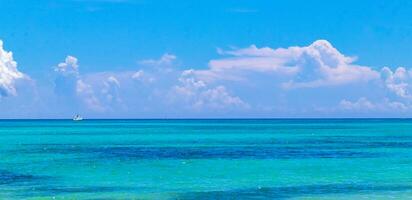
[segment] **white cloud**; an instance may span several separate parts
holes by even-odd
[[[121,102],[121,99],[119,93],[120,88],[120,84],[118,80],[113,76],[109,76],[105,82],[104,81],[104,86],[102,90],[102,95],[103,93],[106,97],[106,100],[111,103],[114,102]]]
[[[340,102],[340,107],[347,110],[372,110],[376,108],[376,105],[372,103],[367,99],[364,97],[362,97],[357,100],[358,101],[353,101],[345,100],[345,99]]]
[[[18,62],[14,61],[12,52],[8,52],[3,49],[3,41],[0,40],[0,96],[6,96],[13,95],[13,96],[17,95],[16,85],[16,81],[24,79],[28,79],[28,77],[22,73],[17,69],[17,63]]]
[[[203,107],[203,106],[222,109],[226,109],[228,106],[231,107],[235,107],[244,108],[249,107],[246,103],[242,101],[239,97],[230,95],[229,93],[224,86],[220,85],[219,86],[212,88],[210,88],[200,93],[198,99],[195,103],[195,107]]]
[[[144,71],[142,70],[140,70],[136,72],[132,75],[133,80],[134,79],[138,79],[138,80],[142,78],[144,75]]]
[[[118,112],[119,110],[138,109],[144,104],[145,110],[156,110],[163,106],[167,109],[178,111],[182,109],[189,109],[204,112],[216,112],[249,110],[256,113],[260,112],[259,108],[280,108],[279,112],[288,113],[292,112],[296,114],[303,113],[317,112],[315,108],[325,108],[329,112],[386,112],[410,110],[411,106],[408,102],[412,97],[409,92],[412,73],[404,68],[399,68],[392,72],[389,68],[383,68],[380,73],[370,67],[355,64],[356,59],[341,53],[325,40],[318,40],[308,46],[271,49],[267,47],[259,48],[254,45],[246,48],[226,50],[218,49],[218,53],[224,58],[211,60],[207,69],[199,69],[177,70],[175,61],[177,56],[165,53],[160,59],[151,59],[139,62],[149,67],[142,66],[138,71],[102,72],[86,74],[80,74],[78,61],[74,56],[69,56],[56,67],[56,72],[62,76],[66,85],[70,85],[75,94],[76,100],[92,111],[105,112]],[[391,99],[380,89],[382,83],[391,91],[403,99]],[[334,86],[342,86],[336,92],[333,100],[328,100],[324,94],[335,90]],[[308,103],[301,103],[296,101],[297,95],[305,99]],[[308,90],[304,92],[305,88],[318,88],[315,90]],[[332,102],[333,108],[324,106]],[[349,89],[355,86],[353,94]],[[337,108],[335,102],[341,100]],[[63,91],[69,91],[66,87]],[[380,101],[376,98],[385,99]]]
[[[336,49],[326,40],[318,40],[309,46],[302,48],[303,52],[301,57],[299,58],[300,76],[303,76],[302,80],[294,80],[286,85],[293,87],[315,87],[331,85],[339,85],[357,82],[365,82],[379,78],[379,73],[367,66],[361,66],[352,63],[356,60],[354,57],[348,57],[342,54]]]
[[[211,60],[209,63],[210,71],[216,73],[231,73],[231,71],[243,71],[266,72],[275,72],[283,74],[294,74],[298,72],[298,67],[290,63],[285,62],[285,58],[288,59],[292,59],[296,56],[295,52],[298,53],[296,48],[292,47],[288,49],[278,49],[274,50],[268,47],[258,48],[254,45],[251,45],[250,47],[243,49],[239,49],[228,51],[218,49],[218,53],[222,55],[226,55],[233,56],[227,58]]]
[[[201,80],[197,80],[190,71],[184,71],[179,79],[180,84],[173,87],[172,92],[175,98],[177,97],[178,100],[183,100],[185,104],[190,106],[188,107],[194,108],[199,110],[204,109],[224,109],[239,108],[243,109],[249,107],[249,105],[236,96],[231,95],[224,86],[220,85],[213,87],[208,86],[205,82]]]
[[[325,40],[318,40],[309,46],[302,48],[303,52],[299,58],[298,65],[300,69],[297,79],[294,79],[284,85],[285,87],[290,88],[311,87],[315,87],[335,85],[340,85],[358,82],[365,82],[379,78],[379,73],[370,68],[370,67],[353,64],[355,58],[346,56],[342,54],[329,43]]]
[[[407,71],[406,69],[402,67],[398,67],[394,72],[389,68],[387,67],[383,67],[381,71],[381,77],[384,82],[386,88],[393,92],[398,96],[402,98],[411,99],[412,101],[412,95],[410,91],[412,88],[411,89],[412,76],[412,72],[411,70]]]
[[[94,90],[91,85],[84,82],[83,80],[79,79],[78,81],[77,79],[76,89],[76,93],[77,95],[86,106],[92,110],[101,112],[106,110],[104,106],[103,107],[99,99],[97,98],[95,93]]]
[[[341,53],[336,49],[326,40],[318,40],[308,46],[302,47],[294,47],[273,49],[268,47],[259,48],[254,45],[243,49],[237,49],[226,51],[218,49],[218,54],[229,56],[225,58],[212,60],[209,63],[209,69],[205,70],[195,70],[194,73],[201,79],[206,81],[221,80],[247,80],[250,73],[272,74],[277,75],[277,79],[282,80],[281,86],[288,89],[293,88],[301,88],[340,85],[359,82],[366,82],[379,78],[379,73],[369,67],[354,64],[355,58],[346,56]]]
[[[155,81],[155,78],[151,75],[148,74],[142,70],[138,70],[138,71],[132,74],[132,79],[143,82],[144,83],[151,83]]]
[[[408,104],[406,104],[401,102],[393,101],[388,100],[390,99],[385,99],[381,102],[372,102],[366,98],[362,97],[355,101],[350,101],[345,99],[340,102],[339,107],[344,110],[357,111],[374,111],[393,112],[406,111],[411,109],[412,107]]]
[[[67,56],[64,62],[58,64],[55,70],[57,76],[55,80],[55,92],[62,98],[59,100],[64,100],[66,104],[71,104],[76,105],[80,102],[80,105],[84,105],[91,110],[100,112],[105,111],[105,107],[99,99],[92,85],[83,79],[79,71],[78,59],[73,56]]]
[[[67,56],[64,62],[59,63],[54,69],[54,70],[56,74],[56,78],[54,81],[55,86],[54,90],[56,94],[62,97],[64,97],[69,101],[75,101],[72,99],[76,97],[76,88],[80,79],[80,77],[78,69],[78,59],[72,56]]]
[[[320,113],[329,114],[358,112],[365,114],[376,112],[385,113],[402,111],[412,111],[412,96],[411,89],[412,71],[402,67],[392,70],[384,66],[380,72],[369,67],[355,64],[356,59],[341,53],[325,40],[319,40],[308,46],[271,49],[267,47],[258,48],[254,44],[246,48],[226,50],[218,49],[218,53],[224,58],[211,60],[206,69],[195,69],[179,70],[175,62],[176,56],[169,54],[164,54],[161,58],[142,61],[138,64],[145,65],[134,71],[108,71],[84,74],[80,72],[77,57],[67,56],[63,62],[58,64],[55,69],[57,76],[55,83],[56,89],[66,102],[67,107],[78,104],[79,109],[101,114],[106,113],[112,114],[122,112],[136,117],[142,112],[156,112],[163,116],[172,113],[178,113],[184,116],[182,110],[189,109],[198,114],[206,113],[213,117],[213,113],[226,114],[235,111],[255,114],[269,117],[278,116],[299,116]],[[383,85],[390,93],[382,90]],[[310,90],[306,88],[317,88]]]
[[[55,71],[64,74],[78,74],[78,59],[75,57],[69,55],[65,58],[65,62],[59,63],[55,69]]]
[[[175,61],[177,57],[175,55],[167,53],[164,53],[160,58],[156,60],[154,59],[150,59],[139,61],[139,64],[146,65],[161,66],[166,65],[170,65]]]

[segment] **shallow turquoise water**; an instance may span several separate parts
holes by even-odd
[[[60,120],[11,120],[0,121],[0,199],[390,199],[412,199],[412,120],[400,119],[316,119],[310,120],[296,119],[294,120],[86,120],[79,122]]]

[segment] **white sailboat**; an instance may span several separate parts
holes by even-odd
[[[80,121],[84,119],[78,114],[73,117],[73,121]]]

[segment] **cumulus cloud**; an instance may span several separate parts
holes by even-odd
[[[391,112],[406,111],[411,109],[412,107],[408,104],[396,101],[390,101],[389,99],[385,99],[381,102],[372,102],[366,98],[362,97],[355,101],[345,100],[347,99],[345,99],[341,101],[339,105],[341,109],[345,110],[356,111],[380,111]]]
[[[59,63],[55,68],[56,75],[54,92],[60,97],[60,101],[64,101],[65,104],[71,104],[71,106],[84,105],[88,109],[101,112],[105,110],[105,108],[98,97],[92,84],[88,83],[81,75],[79,71],[79,66],[77,57],[72,56],[67,56],[64,62]]]
[[[356,58],[342,54],[326,40],[318,40],[307,46],[295,46],[284,48],[259,47],[252,45],[246,48],[224,50],[217,49],[220,58],[210,60],[206,68],[183,68],[176,63],[177,56],[167,53],[157,59],[149,59],[138,62],[137,69],[126,71],[107,71],[82,74],[78,59],[73,56],[68,56],[54,67],[55,75],[55,96],[58,106],[65,105],[71,113],[73,108],[101,115],[122,112],[137,117],[143,112],[156,112],[163,116],[169,113],[182,113],[181,110],[188,109],[200,112],[192,112],[199,114],[228,113],[236,111],[248,111],[244,113],[265,113],[264,117],[285,116],[299,116],[310,113],[358,113],[368,114],[374,112],[382,113],[412,111],[412,95],[411,90],[412,70],[402,67],[394,68],[384,67],[380,71],[368,66],[356,64]],[[0,92],[2,96],[16,94],[16,81],[26,76],[17,70],[17,66],[10,53],[0,48]],[[19,88],[19,93],[24,94]]]
[[[0,95],[3,97],[12,95],[13,96],[17,95],[16,84],[17,80],[27,79],[29,78],[17,69],[17,62],[13,59],[13,55],[12,52],[9,52],[3,49],[3,41],[0,40]]]
[[[376,105],[374,104],[364,97],[362,97],[357,100],[358,101],[350,101],[345,99],[340,102],[341,109],[342,108],[348,110],[372,110],[376,108]]]
[[[188,105],[192,108],[199,109],[203,109],[207,108],[216,109],[247,108],[250,106],[238,97],[231,95],[224,86],[220,85],[212,87],[206,84],[204,81],[196,79],[193,75],[193,71],[184,71],[179,79],[180,84],[173,87],[172,91],[176,98],[177,96],[179,100],[183,100],[187,106]]]
[[[71,99],[75,98],[76,94],[76,88],[80,79],[80,77],[78,67],[78,59],[72,56],[67,56],[64,62],[59,63],[54,69],[55,73],[56,73],[55,86],[54,90],[58,95],[63,96],[64,96]]]
[[[317,40],[308,46],[283,48],[274,49],[267,47],[259,48],[254,45],[242,49],[226,50],[218,49],[218,53],[228,57],[220,59],[211,60],[209,63],[209,69],[205,70],[194,70],[198,77],[208,81],[220,79],[235,80],[243,80],[248,79],[248,73],[271,73],[277,75],[278,79],[282,80],[281,86],[288,89],[293,88],[309,88],[326,86],[341,85],[359,82],[366,82],[379,78],[379,73],[367,66],[363,66],[355,64],[356,58],[343,55],[326,40]]]
[[[393,72],[390,68],[386,67],[383,67],[381,71],[381,77],[387,89],[394,93],[401,98],[412,99],[412,95],[410,91],[412,88],[411,89],[412,76],[412,72],[411,70],[407,70],[403,67],[399,67]]]
[[[97,97],[93,88],[90,84],[85,83],[83,80],[79,79],[76,83],[76,94],[79,99],[87,106],[87,108],[91,109],[95,111],[101,111],[99,112],[105,111],[105,107],[102,105],[100,101]]]
[[[111,103],[114,102],[121,102],[120,93],[120,82],[113,76],[109,76],[104,83],[104,86],[102,90],[102,94],[105,95],[106,99],[106,101]]]
[[[170,65],[175,61],[177,57],[175,55],[167,53],[165,53],[158,59],[150,59],[139,61],[139,64],[146,65],[161,66]]]
[[[302,48],[302,54],[298,60],[298,65],[300,69],[299,73],[300,77],[285,84],[284,87],[314,87],[336,85],[358,82],[364,82],[379,78],[379,73],[378,73],[369,67],[352,64],[356,59],[352,57],[348,57],[342,54],[336,49],[326,40],[318,40],[309,46]]]
[[[132,77],[132,79],[145,83],[151,83],[155,81],[155,77],[154,77],[151,75],[147,73],[143,70],[139,70],[134,73],[133,73],[131,77]]]
[[[60,63],[56,66],[55,71],[60,73],[67,74],[78,74],[78,59],[75,57],[69,55],[69,56],[66,57],[64,62]]]
[[[227,73],[232,74],[241,71],[262,72],[260,73],[269,72],[273,72],[287,75],[291,75],[296,74],[299,70],[298,66],[288,62],[287,60],[292,60],[296,58],[298,53],[298,49],[294,47],[287,49],[277,49],[275,50],[268,47],[258,48],[254,45],[251,45],[250,47],[242,49],[238,49],[234,50],[226,51],[218,49],[218,53],[222,55],[227,55],[231,57],[226,58],[211,60],[209,63],[209,74],[223,74]]]
[[[348,111],[359,112],[385,112],[410,110],[412,97],[410,90],[412,72],[402,67],[397,68],[393,71],[385,66],[380,72],[370,67],[356,64],[356,58],[342,54],[326,40],[318,40],[307,46],[295,46],[284,48],[259,47],[252,45],[246,48],[225,50],[221,49],[217,50],[222,58],[210,60],[206,69],[190,69],[182,70],[176,67],[176,55],[166,53],[158,59],[149,59],[138,62],[140,69],[134,71],[104,72],[81,74],[77,58],[68,55],[62,63],[57,65],[55,71],[59,76],[55,81],[61,85],[59,90],[66,94],[73,90],[73,101],[77,101],[88,109],[101,112],[112,111],[116,112],[122,108],[128,108],[141,109],[143,104],[146,110],[152,110],[161,109],[159,105],[169,106],[171,110],[190,109],[207,112],[253,110],[260,113],[259,108],[280,108],[279,112],[307,113],[316,112],[315,108],[327,108],[328,112]],[[394,99],[385,95],[385,91],[381,90],[382,86],[400,98]],[[334,91],[339,97],[331,99],[323,94]],[[308,103],[299,102],[301,97]],[[324,105],[334,105],[333,109]],[[340,90],[335,90],[335,86],[339,86]],[[361,86],[366,93],[361,92]],[[375,101],[379,98],[384,100]],[[306,88],[317,88],[311,90]]]
[[[142,70],[138,70],[140,71],[135,72],[132,76],[133,79],[138,79],[136,80],[142,79],[142,78],[144,75],[144,71]]]

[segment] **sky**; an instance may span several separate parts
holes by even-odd
[[[355,1],[291,0],[287,1],[243,0],[175,1],[143,0],[0,0],[0,118],[70,118],[77,113],[87,118],[309,118],[412,117],[412,1],[373,0]]]

